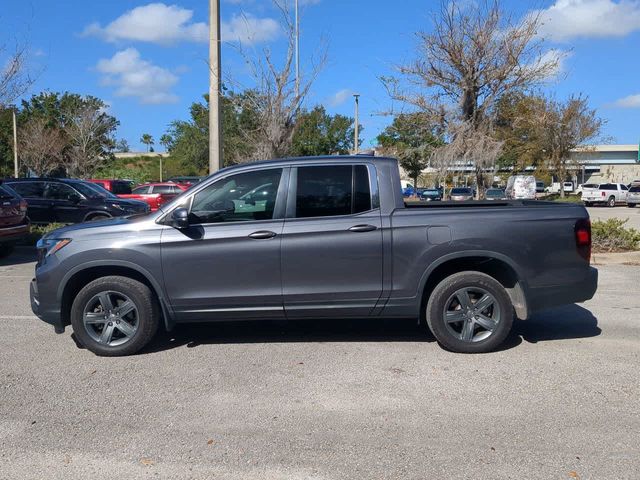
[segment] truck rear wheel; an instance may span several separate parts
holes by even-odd
[[[608,198],[607,205],[610,207],[615,207],[616,205],[616,200],[614,196],[612,196]]]
[[[429,328],[440,344],[450,351],[462,353],[484,353],[494,350],[503,343],[512,328],[514,313],[513,305],[504,287],[496,280],[488,275],[479,272],[465,271],[450,276],[441,281],[433,291],[427,304],[426,317]]]
[[[153,294],[147,285],[127,277],[117,276],[106,276],[92,281],[79,292],[71,306],[71,323],[77,338],[87,349],[100,356],[122,356],[134,354],[146,346],[156,333],[159,323],[159,308]]]

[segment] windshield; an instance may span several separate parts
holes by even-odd
[[[471,193],[471,189],[467,188],[453,188],[451,192],[451,194],[456,195],[470,195]]]
[[[82,193],[85,197],[90,198],[94,198],[98,197],[103,198],[119,198],[110,192],[100,185],[88,182],[74,182],[72,186]]]
[[[500,197],[504,195],[504,191],[497,189],[489,189],[491,190],[487,190],[486,195],[488,197],[494,196],[495,197]]]
[[[634,186],[629,189],[629,192],[640,193],[640,186]]]

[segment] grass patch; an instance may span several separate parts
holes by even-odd
[[[629,219],[621,219],[614,218],[604,221],[597,220],[592,222],[592,232],[593,252],[600,253],[619,252],[632,251],[640,249],[640,232],[633,228],[626,228],[625,225]]]

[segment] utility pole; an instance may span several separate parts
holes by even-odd
[[[159,155],[160,177],[160,182],[163,182],[163,155],[161,154]]]
[[[299,96],[300,81],[299,62],[299,0],[295,0],[295,76],[296,74],[295,83],[295,90],[296,100]]]
[[[13,142],[14,164],[14,178],[18,178],[18,158],[17,135],[17,126],[15,108],[12,109],[13,131]]]
[[[209,174],[211,174],[219,170],[221,166],[222,152],[222,144],[220,118],[221,67],[220,62],[221,53],[220,32],[220,0],[209,0],[210,6],[210,19],[209,72]]]
[[[359,98],[360,94],[354,94],[355,102],[355,117],[354,140],[354,154],[359,154]]]

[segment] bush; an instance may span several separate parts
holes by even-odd
[[[543,200],[572,203],[583,203],[581,199],[581,196],[577,195],[567,195],[563,198],[558,194],[550,194],[543,198]]]
[[[623,226],[627,223],[628,219],[621,219],[613,218],[606,221],[592,221],[592,234],[593,248],[594,252],[616,252],[638,250],[640,247],[640,232],[633,228],[626,228]]]
[[[26,237],[20,242],[21,245],[30,246],[34,246],[41,237],[50,232],[57,229],[65,226],[65,224],[59,223],[51,223],[53,224],[41,225],[31,225],[30,234]]]

